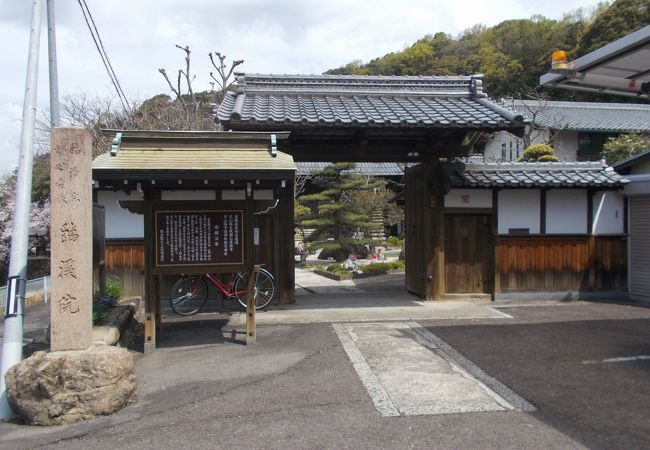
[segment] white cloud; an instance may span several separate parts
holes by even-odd
[[[0,160],[2,163],[0,166],[0,176],[4,175],[14,169],[18,162],[19,156],[20,138],[22,118],[22,105],[15,103],[2,103],[0,106]]]
[[[475,24],[493,25],[507,19],[528,18],[534,14],[557,18],[573,9],[597,4],[597,0],[541,0],[534,2],[523,0],[450,2],[441,0],[224,0],[217,2],[206,0],[86,0],[123,88],[131,97],[144,98],[166,91],[167,87],[157,68],[164,67],[171,73],[183,66],[183,53],[173,45],[189,45],[192,50],[192,70],[197,76],[195,83],[197,90],[209,89],[209,73],[212,69],[207,56],[209,51],[220,51],[232,59],[246,59],[241,70],[251,73],[321,73],[359,58],[365,62],[403,48],[423,36],[441,31],[455,36]],[[83,92],[102,95],[115,95],[90,36],[76,1],[56,2],[57,36],[60,94]],[[0,0],[0,42],[8,44],[3,46],[3,69],[0,73],[0,128],[8,137],[20,134],[20,124],[6,115],[23,98],[32,2],[21,0]],[[47,31],[44,23],[41,39],[39,106],[47,107]],[[10,154],[12,144],[3,137],[0,141],[0,155]]]

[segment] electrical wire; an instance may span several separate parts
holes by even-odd
[[[117,93],[119,99],[126,113],[130,111],[128,100],[122,89],[103,44],[96,25],[91,13],[85,0],[77,0],[96,48],[104,65],[108,75]]]

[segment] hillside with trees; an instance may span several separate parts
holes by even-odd
[[[332,74],[381,75],[469,75],[483,72],[485,76],[485,91],[495,98],[504,97],[519,97],[538,86],[539,76],[550,70],[551,55],[556,50],[566,50],[573,59],[634,31],[650,23],[650,4],[645,0],[619,0],[610,5],[602,3],[592,11],[580,10],[565,14],[559,21],[535,15],[529,19],[508,20],[492,27],[476,25],[455,37],[439,32],[425,36],[407,48],[372,60],[365,64],[357,60],[325,73]],[[594,99],[594,95],[556,89],[544,91],[550,99]],[[599,101],[630,101],[610,96]]]

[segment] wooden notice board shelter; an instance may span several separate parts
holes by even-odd
[[[106,131],[114,137],[111,152],[98,156],[93,163],[93,178],[96,190],[108,190],[141,193],[142,200],[122,201],[121,206],[144,216],[145,328],[145,348],[156,348],[156,329],[160,324],[160,277],[167,275],[238,272],[250,268],[255,264],[264,264],[276,277],[276,303],[292,303],[294,299],[293,188],[296,168],[292,156],[276,150],[278,142],[287,138],[289,133],[245,132],[189,132],[121,131]]]

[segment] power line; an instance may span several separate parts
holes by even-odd
[[[98,30],[91,13],[87,5],[85,0],[77,0],[94,43],[97,50],[107,71],[109,77],[117,93],[119,99],[126,113],[130,110],[128,100],[122,89],[103,44]]]
[[[107,53],[103,45],[103,43],[93,17],[87,5],[85,0],[81,0],[83,3],[87,12],[98,40],[102,51],[105,56],[108,66],[113,77],[121,94],[126,102],[127,99],[122,89],[116,74],[113,68]]]

